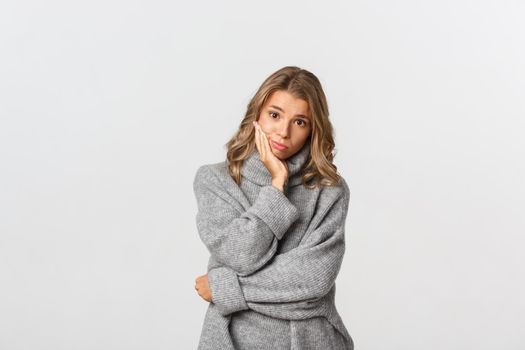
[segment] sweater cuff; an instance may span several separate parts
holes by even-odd
[[[280,240],[294,221],[295,222],[299,217],[299,211],[290,201],[283,192],[272,185],[267,185],[261,187],[258,197],[253,205],[249,210],[255,214],[267,224],[278,239]]]
[[[236,274],[232,269],[225,267],[212,268],[208,273],[208,282],[212,295],[212,301],[217,307],[220,313],[224,316],[226,316],[234,312],[249,309],[246,302]]]

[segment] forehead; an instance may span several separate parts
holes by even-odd
[[[272,93],[269,97],[265,105],[269,107],[269,106],[273,105],[279,107],[284,110],[286,114],[290,114],[293,115],[298,114],[302,114],[308,116],[309,107],[308,102],[302,99],[294,97],[293,95],[286,91],[281,90],[277,90]]]

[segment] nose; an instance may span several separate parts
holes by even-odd
[[[279,136],[285,139],[286,138],[288,138],[289,130],[289,126],[287,122],[283,122],[280,126],[279,133],[278,131]]]

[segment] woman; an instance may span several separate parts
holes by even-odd
[[[349,205],[349,188],[332,162],[334,143],[325,94],[317,77],[307,70],[289,65],[277,71],[265,80],[249,103],[245,116],[238,131],[227,144],[227,160],[219,163],[203,165],[197,170],[193,185],[198,207],[196,218],[199,235],[211,254],[206,274],[197,278],[195,288],[200,296],[210,303],[206,313],[199,344],[199,350],[212,349],[353,349],[353,342],[335,307],[335,280],[340,268],[345,249],[344,227]]]

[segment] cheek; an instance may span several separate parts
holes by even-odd
[[[295,143],[299,144],[303,144],[307,139],[309,135],[309,134],[307,131],[303,130],[298,130],[296,134],[294,135],[295,141]]]
[[[271,134],[272,130],[271,126],[264,122],[259,122],[260,127],[261,125],[261,130],[267,135]]]

